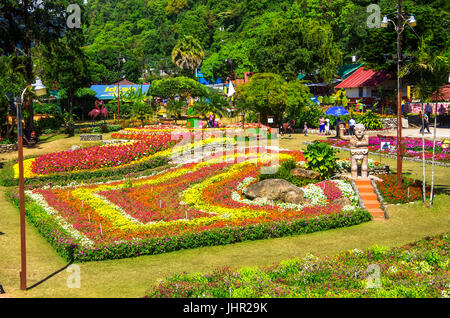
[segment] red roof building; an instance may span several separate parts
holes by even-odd
[[[439,91],[439,94],[436,93],[438,92],[434,92],[432,97],[431,98],[432,101],[450,101],[450,84],[449,84],[442,86]]]
[[[397,83],[395,78],[391,74],[384,70],[376,71],[370,69],[366,69],[362,66],[354,72],[335,87],[337,89],[342,89],[346,91],[346,96],[352,104],[357,100],[361,100],[362,104],[371,105],[377,100],[379,100],[380,96],[379,88],[381,87],[385,90],[397,90]],[[406,95],[406,86],[402,95]]]
[[[365,70],[361,67],[346,79],[336,86],[336,88],[348,88],[371,87],[376,87],[385,81],[390,79],[391,75],[386,71],[383,70],[376,72],[372,70]]]

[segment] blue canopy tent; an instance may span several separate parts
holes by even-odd
[[[347,115],[350,113],[343,107],[339,106],[335,106],[330,108],[325,112],[325,115],[336,116],[342,116]],[[335,121],[336,131],[336,137],[339,138],[340,138],[340,132],[338,128],[339,123],[341,123],[337,120]]]
[[[347,115],[350,113],[343,107],[339,106],[335,106],[330,108],[325,112],[325,115],[338,116],[342,116]]]

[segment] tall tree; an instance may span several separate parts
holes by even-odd
[[[201,64],[205,55],[202,46],[198,40],[191,36],[185,36],[179,39],[172,51],[172,61],[180,68],[184,71],[187,76],[193,76],[196,68],[198,68]]]
[[[237,98],[250,107],[247,108],[260,113],[262,118],[267,118],[268,115],[274,116],[274,122],[279,125],[286,116],[291,116],[299,111],[310,102],[308,101],[310,94],[309,89],[304,85],[297,81],[287,82],[279,75],[271,73],[260,73],[252,75],[252,81],[248,82],[237,89]]]
[[[11,111],[10,107],[12,104],[14,96],[19,96],[26,84],[25,80],[20,70],[23,66],[17,57],[13,56],[0,56],[0,137],[8,138],[14,126],[15,125],[9,126],[8,121],[8,115]]]
[[[3,0],[0,4],[0,11],[2,35],[2,51],[0,54],[23,56],[22,61],[24,66],[22,72],[25,79],[26,83],[34,83],[36,74],[33,69],[32,48],[39,45],[45,45],[55,40],[60,38],[67,28],[66,20],[68,16],[66,9],[69,4],[76,3],[83,7],[82,0],[23,0],[19,1],[11,0]],[[34,124],[33,118],[34,116],[32,100],[26,100],[24,104],[26,108],[27,117],[25,123],[25,131],[32,131]],[[28,95],[27,99],[32,97]]]
[[[73,112],[73,104],[76,92],[80,88],[88,85],[88,74],[87,63],[85,55],[81,48],[84,42],[83,35],[81,29],[69,29],[62,39],[58,39],[45,46],[39,46],[41,59],[38,64],[42,71],[43,77],[49,85],[56,83],[57,87],[64,90],[67,96],[68,104],[66,109],[70,118]]]

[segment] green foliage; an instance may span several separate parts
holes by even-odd
[[[208,96],[200,98],[199,100],[194,102],[193,106],[193,110],[195,114],[203,116],[205,119],[211,113],[218,115],[221,117],[228,113],[227,109],[229,104],[225,96],[221,95],[216,89],[210,88]]]
[[[358,123],[363,124],[364,124],[366,129],[369,130],[383,129],[383,125],[380,119],[380,116],[370,110],[369,110],[360,117],[356,119]]]
[[[308,255],[302,259],[297,258],[286,260],[268,267],[247,267],[235,270],[227,268],[217,269],[211,274],[203,274],[197,273],[171,276],[147,292],[147,297],[162,298],[182,298],[213,297],[294,298],[327,298],[331,297],[348,298],[433,298],[448,297],[448,275],[446,267],[431,266],[424,260],[428,255],[432,254],[445,259],[448,252],[448,237],[442,235],[393,249],[381,248],[375,248],[379,253],[376,259],[373,258],[373,249],[344,251],[334,256],[315,257]],[[369,266],[375,263],[381,268],[380,288],[368,288],[368,281],[375,279],[370,274]],[[418,256],[414,260],[404,261],[400,255],[410,253]]]
[[[173,49],[171,54],[172,62],[176,64],[179,68],[185,71],[185,74],[192,76],[194,73],[196,68],[200,66],[205,54],[201,45],[198,40],[191,36],[183,36],[177,43]]]
[[[337,167],[335,154],[338,152],[325,143],[315,141],[313,144],[308,145],[306,151],[304,152],[304,156],[306,160],[305,167],[320,173],[321,179],[327,179],[333,175]]]
[[[207,97],[209,93],[208,88],[204,85],[192,79],[185,77],[177,77],[173,78],[170,78],[153,81],[149,94],[154,97],[158,97],[162,99],[174,99],[178,97],[186,100],[189,96],[193,98],[198,97]]]
[[[34,103],[34,110],[35,114],[57,115],[59,114],[61,114],[61,109],[59,105],[52,103]]]
[[[318,180],[314,179],[296,177],[291,174],[291,170],[297,167],[296,161],[292,159],[282,162],[280,166],[276,172],[272,174],[258,174],[258,180],[260,181],[268,179],[282,179],[287,181],[299,187],[301,187],[318,182]]]
[[[296,122],[296,126],[299,127],[303,128],[304,127],[304,123],[307,122],[308,126],[308,128],[318,128],[319,126],[319,118],[324,115],[324,113],[323,109],[322,109],[316,105],[312,105],[306,107],[298,112],[294,118],[295,118]],[[331,119],[330,122],[331,124]]]
[[[50,117],[43,117],[39,119],[36,123],[36,127],[38,132],[42,133],[43,131],[51,129],[52,131],[57,132],[61,127],[64,122],[61,116],[57,115],[58,116]]]
[[[309,97],[311,96],[308,88],[297,81],[287,82],[279,75],[271,73],[262,73],[253,75],[252,80],[237,89],[237,95],[241,102],[241,107],[245,111],[253,111],[260,112],[262,120],[266,119],[268,115],[274,116],[274,122],[279,125],[285,117],[290,117],[301,110],[306,105],[310,103]]]
[[[332,30],[328,24],[301,17],[293,17],[288,14],[281,11],[276,13],[269,12],[255,18],[251,26],[247,31],[250,37],[254,39],[250,51],[250,55],[253,61],[259,69],[268,72],[274,72],[282,74],[286,78],[292,80],[296,79],[300,71],[308,74],[320,69],[320,76],[326,81],[331,81],[341,63],[342,58],[342,54],[333,39],[333,34]]]
[[[15,96],[19,96],[26,85],[24,77],[20,72],[23,68],[20,64],[20,59],[12,56],[0,56],[0,137],[6,136],[9,129],[8,121],[7,117],[10,112],[10,106],[14,97]]]
[[[131,113],[135,118],[136,118],[141,121],[142,126],[144,126],[144,120],[148,118],[152,114],[153,110],[149,103],[142,101],[136,101],[132,104]]]

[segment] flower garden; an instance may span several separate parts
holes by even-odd
[[[365,250],[353,249],[332,257],[317,257],[311,254],[301,259],[291,259],[272,266],[262,268],[246,267],[239,269],[221,268],[209,274],[181,274],[170,277],[147,292],[145,297],[156,298],[269,298],[277,297],[288,298],[361,298],[432,298],[449,297],[450,293],[449,275],[450,265],[448,255],[450,241],[448,234],[426,239],[413,244],[391,249],[381,246],[375,245]]]
[[[393,136],[387,136],[383,137],[375,136],[369,136],[369,151],[396,155],[397,151],[397,138]],[[420,138],[402,137],[405,153],[405,157],[420,159],[422,159],[422,139]],[[442,162],[450,162],[450,148],[444,146],[444,142],[436,139],[434,160]],[[341,147],[348,147],[349,141],[332,138],[320,141],[332,146]],[[430,161],[433,157],[433,142],[429,140],[425,140],[424,144],[425,152],[425,159]],[[384,149],[380,150],[381,142],[390,142],[390,149]]]
[[[99,182],[89,182],[89,178],[63,185],[55,183],[42,186],[29,185],[26,194],[27,199],[26,214],[39,231],[65,259],[77,261],[103,260],[169,252],[174,250],[231,243],[312,232],[353,225],[371,220],[371,214],[358,207],[358,200],[350,184],[343,180],[330,180],[308,184],[302,188],[309,203],[301,205],[270,201],[262,203],[253,202],[245,197],[245,188],[257,180],[263,168],[271,167],[286,160],[305,161],[300,151],[278,151],[260,144],[255,147],[235,148],[226,153],[204,152],[200,158],[187,156],[187,160],[168,163],[171,158],[183,158],[182,154],[206,145],[234,142],[220,137],[175,146],[168,129],[147,129],[118,132],[116,138],[140,136],[135,140],[117,145],[97,146],[40,156],[26,161],[25,174],[28,180],[65,173],[89,172],[135,165],[153,158],[166,158],[161,169],[151,170],[145,175],[131,177],[119,173],[114,180]],[[344,206],[333,203],[335,198],[346,197],[351,204]],[[9,193],[13,202],[18,205],[17,193]]]

